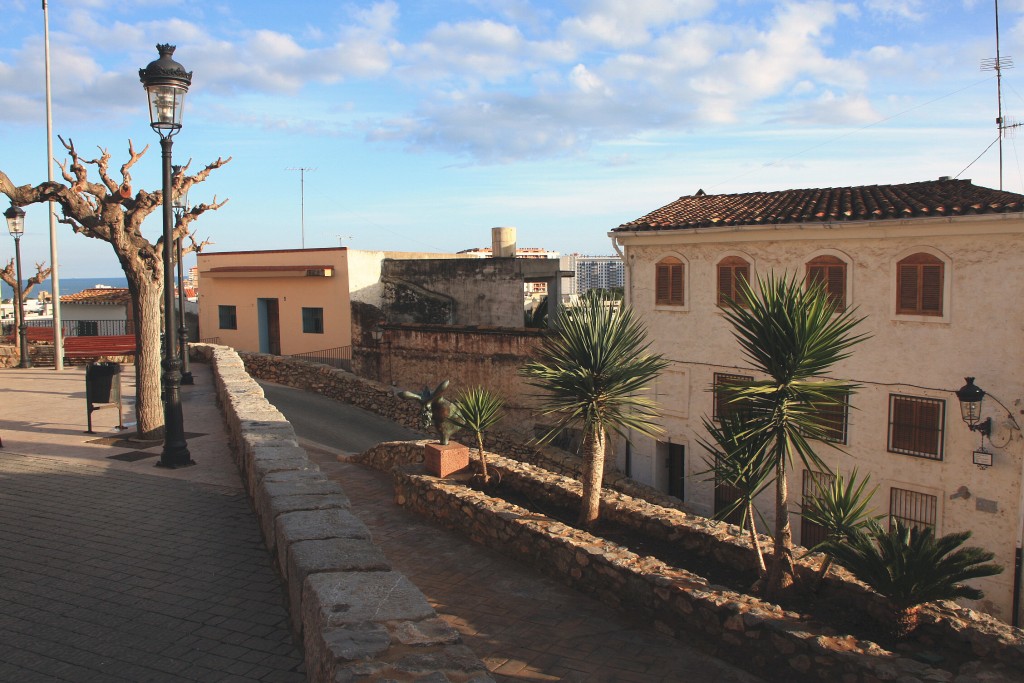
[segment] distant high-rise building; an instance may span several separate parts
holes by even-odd
[[[576,275],[571,284],[566,288],[566,292],[580,296],[592,289],[608,289],[616,287],[624,287],[624,264],[619,256],[589,256],[577,254],[571,254],[561,258],[562,269],[574,271]]]

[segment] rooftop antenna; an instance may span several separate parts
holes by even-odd
[[[349,235],[336,235],[334,236],[338,239],[339,245],[339,247],[343,247],[343,241],[345,240],[349,240],[353,239],[353,236]]]
[[[303,250],[305,248],[304,235],[304,175],[308,170],[309,172],[318,170],[314,167],[291,167],[284,169],[288,171],[300,171],[300,197],[301,207],[300,211],[301,229],[301,246]]]
[[[1003,191],[1003,139],[1009,131],[1021,126],[1022,124],[1008,119],[1004,119],[1002,109],[1001,84],[1001,74],[1003,69],[1010,69],[1014,67],[1012,57],[1001,57],[1000,50],[999,17],[998,0],[994,0],[995,18],[996,57],[983,59],[981,65],[981,71],[995,71],[997,83],[997,116],[996,121],[999,146],[999,189]]]

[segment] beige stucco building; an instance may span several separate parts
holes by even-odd
[[[239,350],[287,355],[344,347],[351,345],[351,332],[348,290],[348,267],[345,248],[254,251],[199,254],[198,261],[200,284],[200,334],[202,338],[218,338],[219,342]]]
[[[833,472],[871,473],[874,511],[934,527],[938,535],[969,528],[974,534],[969,543],[994,551],[1005,573],[975,582],[987,595],[977,607],[1010,621],[1020,586],[1018,562],[1024,525],[1024,441],[1019,426],[1024,420],[1024,360],[1020,351],[1024,306],[1014,284],[1024,284],[1024,196],[973,186],[969,181],[943,180],[913,184],[743,194],[687,196],[609,233],[626,263],[626,300],[645,319],[654,348],[673,361],[655,387],[663,413],[664,435],[656,440],[638,436],[618,452],[619,465],[635,478],[677,495],[702,514],[713,515],[729,491],[706,479],[701,418],[714,419],[725,404],[718,402],[713,388],[734,376],[755,377],[718,306],[723,296],[730,295],[738,277],[791,276],[824,280],[830,295],[865,318],[858,331],[871,335],[835,368],[834,376],[860,385],[847,410],[830,416],[836,450],[823,443],[817,450]],[[992,417],[991,437],[983,439],[963,422],[955,392],[969,375],[987,392],[982,417]],[[817,475],[798,464],[790,470],[789,485],[795,514]],[[812,542],[815,529],[793,517],[795,541]],[[757,506],[771,524],[774,505],[768,493]],[[991,467],[975,465],[975,450],[991,453]]]

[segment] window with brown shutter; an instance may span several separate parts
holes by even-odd
[[[917,253],[903,259],[897,263],[897,314],[943,316],[944,262],[940,259],[928,253]]]
[[[754,377],[745,375],[721,373],[714,373],[712,390],[714,397],[712,420],[717,421],[734,412],[749,409],[749,405],[742,401],[732,401],[732,395],[724,387],[751,381]]]
[[[839,257],[823,255],[813,259],[806,264],[806,282],[808,286],[817,283],[821,283],[834,306],[838,312],[846,309],[846,294],[847,264]]]
[[[888,451],[937,460],[943,460],[944,411],[945,407],[945,400],[890,394]]]
[[[817,420],[823,433],[823,441],[841,444],[847,444],[848,434],[849,400],[849,394],[843,396],[841,402],[824,404],[817,406]]]
[[[673,257],[668,257],[663,259],[656,264],[656,305],[667,305],[680,306],[684,305],[684,286],[683,282],[684,266],[681,260]]]
[[[724,306],[730,300],[737,301],[742,305],[746,305],[737,299],[739,292],[739,280],[749,282],[750,272],[750,264],[743,258],[736,256],[730,256],[720,261],[717,267],[718,271],[718,306]]]

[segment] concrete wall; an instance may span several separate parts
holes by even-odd
[[[923,219],[835,225],[772,226],[620,235],[627,261],[626,298],[646,322],[655,349],[673,361],[655,387],[667,433],[659,440],[686,446],[686,502],[701,514],[713,514],[713,486],[697,473],[704,468],[700,419],[711,414],[713,373],[753,374],[716,303],[716,264],[726,256],[739,255],[751,263],[753,276],[804,274],[806,261],[821,254],[839,255],[848,265],[848,303],[866,318],[858,330],[872,336],[836,367],[833,376],[862,386],[851,399],[847,452],[823,446],[816,450],[834,471],[869,473],[878,490],[874,499],[875,512],[888,513],[892,487],[937,496],[937,533],[973,530],[971,542],[994,552],[1005,573],[975,582],[987,595],[976,607],[1010,620],[1014,554],[1021,527],[1022,468],[1024,461],[1021,433],[994,400],[986,399],[983,415],[993,417],[993,435],[984,445],[994,453],[994,466],[983,471],[971,463],[981,438],[962,422],[954,393],[968,375],[1019,418],[1024,397],[1024,368],[1019,348],[1024,306],[1013,285],[1024,270],[1024,222],[1019,215],[1005,214],[951,219]],[[887,452],[889,393],[945,400],[944,457],[939,461]],[[918,250],[933,253],[946,261],[945,316],[939,317],[896,315],[895,310],[895,262]],[[671,254],[685,263],[685,307],[654,306],[654,263]],[[633,477],[666,490],[665,447],[638,435],[631,453]],[[788,479],[794,509],[799,501],[803,467],[797,466]],[[774,508],[770,494],[764,495],[757,506],[771,521]],[[793,517],[795,540],[800,541],[799,517]],[[970,491],[969,497],[950,497],[960,490]]]
[[[523,280],[516,268],[515,259],[461,259],[457,260],[384,261],[381,280],[388,286],[388,301],[383,305],[389,321],[445,324],[482,325],[502,327],[521,327],[523,323]]]
[[[261,352],[261,339],[258,299],[277,299],[279,308],[280,352],[284,355],[315,351],[351,345],[351,331],[346,252],[344,248],[206,253],[198,255],[200,283],[200,329],[202,338],[218,337],[221,343],[239,350]],[[303,333],[302,307],[323,308],[323,333]],[[236,306],[237,330],[220,328],[218,313],[220,304]],[[317,272],[326,268],[329,276],[308,276],[307,270]]]

